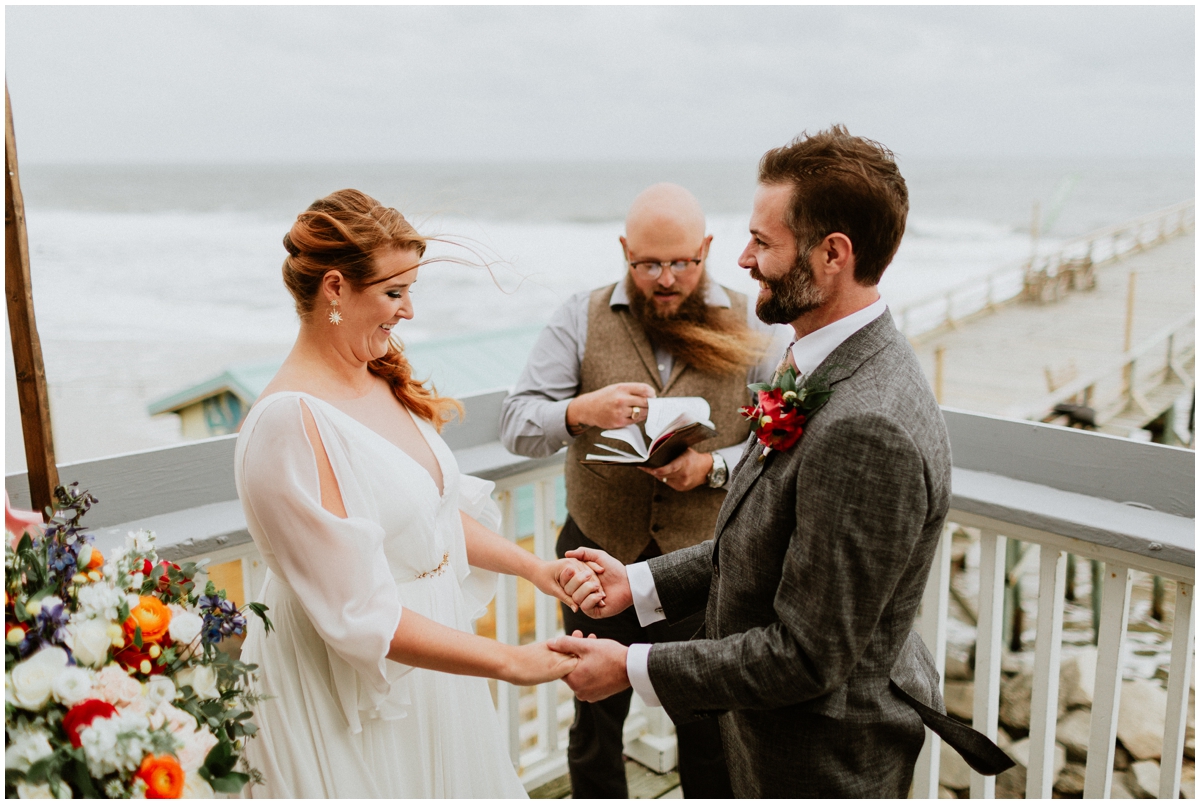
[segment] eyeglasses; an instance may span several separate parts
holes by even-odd
[[[659,278],[665,268],[669,267],[675,275],[679,275],[702,263],[702,257],[671,261],[645,261],[627,262],[631,269],[636,273],[646,278],[653,279]]]

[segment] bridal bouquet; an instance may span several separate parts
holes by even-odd
[[[244,740],[256,734],[250,707],[259,700],[252,691],[254,665],[239,662],[217,648],[223,638],[244,633],[246,610],[260,616],[270,630],[263,605],[252,603],[240,610],[209,582],[201,592],[196,586],[197,565],[158,560],[152,531],[130,532],[124,546],[103,557],[79,521],[97,499],[73,486],[56,490],[56,513],[41,533],[31,533],[16,519],[18,534],[8,533],[5,546],[5,655],[6,797],[57,797],[160,798],[211,797],[215,792],[236,793],[261,776],[242,759]]]

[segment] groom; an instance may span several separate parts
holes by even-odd
[[[790,323],[797,337],[782,366],[798,372],[798,382],[832,391],[793,446],[768,450],[753,436],[742,455],[717,520],[714,539],[627,568],[604,552],[584,548],[567,554],[602,564],[606,601],[590,615],[609,617],[632,605],[643,625],[706,611],[703,639],[626,647],[608,640],[561,636],[552,647],[583,658],[567,681],[581,700],[600,700],[632,685],[649,705],[661,704],[676,723],[717,716],[735,790],[740,797],[907,797],[926,724],[946,738],[978,771],[996,773],[1012,763],[984,737],[946,717],[932,658],[912,627],[949,505],[951,461],[945,423],[911,348],[894,325],[876,287],[901,242],[908,208],[907,188],[888,149],[836,126],[769,152],[761,159],[747,246],[738,262],[761,284],[756,313],[766,323]]]

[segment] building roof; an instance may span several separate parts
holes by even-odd
[[[441,395],[463,396],[484,391],[513,387],[523,368],[529,353],[543,327],[539,325],[465,335],[405,345],[405,352],[413,368],[413,377],[431,380]],[[226,391],[235,395],[249,406],[254,402],[280,368],[282,359],[254,363],[232,364],[218,375],[149,404],[148,411],[151,415],[176,412]]]

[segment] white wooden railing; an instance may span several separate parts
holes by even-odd
[[[1017,298],[1024,291],[1026,274],[1042,272],[1055,277],[1060,267],[1074,260],[1087,259],[1097,266],[1108,263],[1195,228],[1195,200],[1174,205],[1119,224],[1102,228],[1059,243],[1046,253],[1003,265],[979,277],[975,277],[910,302],[893,307],[893,314],[902,333],[911,338],[949,326],[953,326],[966,317]]]
[[[1194,566],[1194,452],[1050,426],[945,409],[954,459],[952,522],[981,531],[982,549],[976,667],[975,727],[996,736],[999,695],[1004,548],[1009,537],[1042,546],[1028,792],[1048,798],[1051,786],[1066,552],[1105,562],[1104,597],[1085,796],[1109,795],[1132,569],[1176,580],[1178,588],[1161,780],[1162,795],[1178,792],[1191,673]],[[173,447],[60,466],[60,476],[92,490],[102,501],[89,516],[100,546],[120,544],[128,530],[143,527],[156,530],[164,558],[240,562],[245,592],[252,599],[261,586],[264,568],[249,538],[232,480],[233,435]],[[534,498],[533,543],[538,556],[552,558],[558,525],[555,495],[563,454],[535,461],[511,456],[497,441],[498,413],[503,391],[465,399],[468,419],[444,432],[463,471],[496,481],[506,537],[517,539],[516,492],[531,484]],[[565,737],[574,710],[564,683],[556,682],[528,690],[497,683],[498,710],[513,759],[528,790],[566,773]],[[673,728],[660,709],[642,709],[637,696],[626,729],[626,752],[662,772],[676,765]],[[918,626],[943,670],[950,577],[949,535],[944,537],[926,591]],[[497,639],[518,642],[518,580],[506,577],[500,584],[495,605]],[[940,752],[932,733],[918,763],[914,794],[937,798]],[[535,639],[549,638],[559,630],[556,603],[539,594],[535,604]],[[17,506],[30,504],[25,474],[6,475],[6,487]],[[994,792],[994,779],[972,776],[971,795],[985,798]]]

